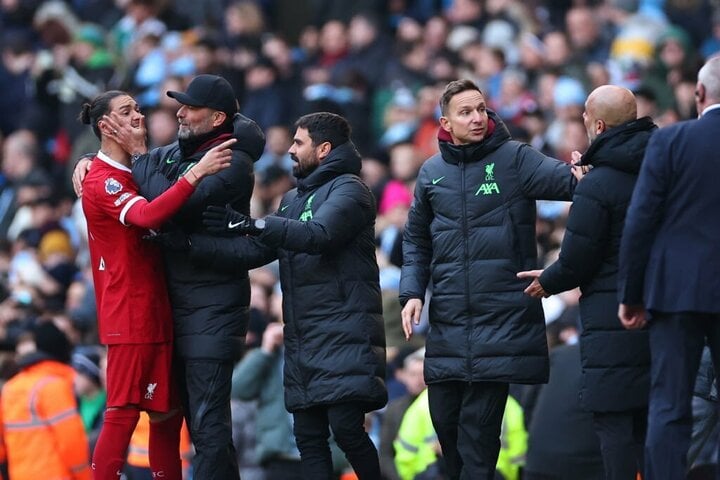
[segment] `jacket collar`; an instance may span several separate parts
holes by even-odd
[[[512,138],[504,123],[494,111],[488,110],[488,135],[480,142],[464,145],[455,145],[443,135],[439,133],[439,145],[443,160],[451,164],[468,163],[481,160]]]
[[[352,142],[348,141],[340,146],[333,148],[329,154],[311,174],[297,181],[299,192],[314,189],[340,175],[347,173],[359,175],[361,168],[361,157]]]

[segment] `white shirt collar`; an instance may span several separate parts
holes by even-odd
[[[704,116],[707,113],[712,110],[719,109],[720,109],[720,103],[716,103],[709,106],[704,109],[701,114],[700,117]]]
[[[103,161],[113,167],[127,172],[131,172],[131,169],[124,165],[114,160],[107,155],[101,151],[98,151],[97,158]]]

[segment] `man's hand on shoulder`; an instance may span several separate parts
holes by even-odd
[[[74,191],[77,197],[81,197],[83,192],[82,185],[84,179],[92,164],[92,159],[95,155],[94,153],[92,154],[88,153],[80,157],[77,162],[74,170],[72,176],[72,183]]]

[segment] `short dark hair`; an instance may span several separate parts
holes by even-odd
[[[92,129],[96,136],[100,139],[101,135],[98,125],[99,120],[110,111],[110,104],[113,99],[120,96],[129,96],[129,94],[123,91],[117,90],[111,90],[98,95],[89,103],[84,103],[78,118],[83,124],[91,125]]]
[[[302,128],[307,130],[314,147],[324,142],[330,142],[332,149],[349,141],[351,133],[351,128],[347,120],[343,117],[339,115],[327,112],[317,112],[308,114],[301,117],[295,122],[295,128]]]
[[[468,79],[463,79],[459,80],[451,81],[445,88],[439,102],[442,114],[444,115],[447,113],[447,109],[452,98],[456,95],[465,91],[474,90],[482,94],[482,90],[472,81]]]

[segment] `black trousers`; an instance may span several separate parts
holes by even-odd
[[[301,464],[299,460],[281,459],[270,459],[263,463],[262,467],[265,473],[265,480],[304,480],[301,468]]]
[[[500,448],[500,436],[504,411],[508,393],[508,384],[495,382],[472,382],[449,381],[430,384],[428,388],[428,395],[431,418],[442,449],[448,480],[492,480],[495,476],[495,469]]]
[[[647,409],[640,409],[624,412],[593,412],[594,429],[599,438],[606,480],[636,480],[638,471],[644,472],[644,445],[647,426]]]
[[[645,480],[684,479],[687,472],[687,455],[690,444],[692,429],[692,414],[691,401],[702,352],[706,342],[710,349],[716,371],[720,365],[720,314],[682,313],[665,313],[652,311],[649,326],[649,335],[651,354],[651,382],[647,437],[645,447]]]
[[[353,402],[319,406],[294,412],[294,433],[301,458],[303,478],[315,480],[329,480],[333,478],[333,470],[331,454],[328,441],[330,428],[337,444],[343,452],[360,480],[377,480],[381,478],[378,454],[364,427],[365,409],[360,405]]]
[[[176,358],[180,394],[191,439],[196,451],[193,461],[193,478],[205,480],[240,480],[237,456],[232,441],[232,430],[230,400],[231,381],[233,368],[233,363],[208,360],[184,359]]]

